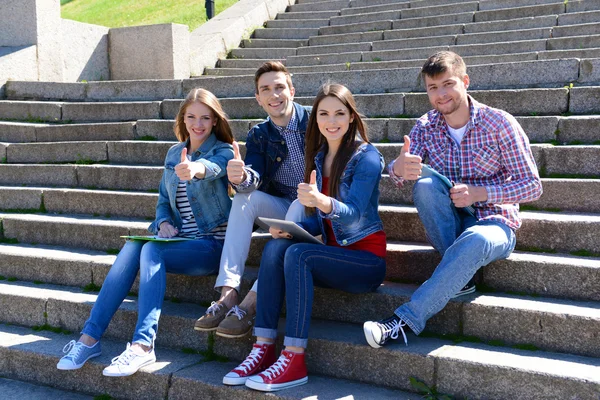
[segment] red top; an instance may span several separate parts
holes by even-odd
[[[359,241],[347,246],[342,246],[337,243],[332,227],[331,220],[323,218],[325,232],[327,236],[327,241],[326,245],[330,246],[343,247],[352,250],[359,250],[368,251],[379,257],[386,257],[386,237],[385,232],[381,230],[367,236]],[[322,182],[322,193],[328,196],[329,178],[327,177],[323,177]]]

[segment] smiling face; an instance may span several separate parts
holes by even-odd
[[[210,135],[213,127],[218,123],[211,109],[203,103],[198,102],[194,102],[187,106],[184,115],[184,120],[186,128],[190,138],[190,152],[194,151],[199,148]]]
[[[451,70],[449,70],[434,76],[425,75],[425,84],[429,100],[434,109],[440,112],[453,127],[456,123],[460,127],[465,125],[468,121],[469,113],[469,107],[467,94],[467,90],[469,83],[469,77],[465,74],[462,78],[453,74]]]
[[[347,132],[351,123],[353,122],[354,118],[350,111],[338,98],[331,96],[327,96],[320,102],[317,108],[317,124],[321,133],[326,139],[330,147],[338,145],[341,143],[342,139]]]
[[[288,85],[285,72],[268,72],[261,75],[257,83],[257,88],[258,92],[255,96],[260,106],[266,111],[273,122],[279,126],[286,126],[291,118],[293,110],[293,100],[295,89]]]

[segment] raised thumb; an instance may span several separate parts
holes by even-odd
[[[404,142],[402,150],[403,153],[409,153],[410,149],[410,139],[408,135],[404,135]]]
[[[312,184],[316,184],[316,170],[312,170],[310,177],[310,179],[309,184],[314,185]]]
[[[238,141],[233,141],[232,146],[233,146],[234,154],[234,159],[239,160],[243,159],[241,157]]]
[[[184,147],[181,153],[181,163],[188,161],[187,160],[187,149],[188,148]]]

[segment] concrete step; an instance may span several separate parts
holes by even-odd
[[[600,253],[600,245],[596,239],[600,228],[600,218],[599,214],[561,212],[528,212],[520,213],[524,224],[517,232],[517,249],[523,250],[534,249],[542,249],[553,252],[557,251],[566,253],[583,251],[593,253]],[[415,208],[407,206],[395,206],[381,205],[378,210],[384,225],[384,229],[389,240],[426,242],[426,237]],[[539,234],[544,231],[544,235]]]
[[[526,345],[547,351],[558,351],[597,358],[598,350],[596,345],[600,313],[597,303],[586,303],[563,300],[526,298],[513,295],[494,295],[480,294],[457,300],[453,300],[437,315],[429,321],[428,332],[440,334],[476,338],[485,341],[501,342],[505,345]],[[25,326],[47,325],[73,331],[81,329],[90,312],[97,295],[83,292],[78,288],[21,282],[0,283],[0,300],[4,306],[0,313],[3,322]],[[311,333],[309,342],[335,340],[331,331],[338,333],[344,328],[358,338],[363,334],[359,324],[370,318],[388,315],[394,306],[406,301],[415,289],[414,285],[387,283],[375,292],[366,294],[350,294],[328,289],[316,289]],[[197,333],[191,328],[198,315],[202,315],[206,308],[194,304],[165,301],[162,309],[160,326],[156,341],[157,345],[178,349],[185,347],[202,350],[207,347],[203,340],[208,334]],[[137,318],[137,298],[127,298],[115,315],[105,334],[108,338],[126,340],[130,338]],[[341,335],[337,338],[347,346],[365,348],[364,338],[359,342],[350,341],[347,335]],[[334,367],[328,372],[318,372],[342,378],[350,378]],[[374,374],[370,374],[363,380],[369,383],[376,383]],[[411,333],[407,351],[411,351],[415,337]],[[221,346],[216,345],[215,351],[226,351],[230,354],[239,349],[216,349]],[[507,320],[514,321],[509,330],[504,328]],[[235,346],[231,340],[227,340],[231,348]],[[565,336],[571,337],[571,341],[564,341]],[[372,306],[361,308],[365,303]],[[511,348],[500,348],[506,352]],[[327,322],[323,317],[330,318]]]
[[[340,12],[342,16],[356,15],[358,14],[375,13],[389,11],[395,11],[400,10],[407,9],[412,7],[412,3],[407,1],[401,2],[396,1],[391,3],[385,4],[376,4],[365,6],[359,7],[350,5],[352,7],[342,9]]]
[[[597,79],[593,67],[589,70],[583,69],[580,77],[580,65],[587,65],[593,60],[562,59],[560,60],[528,61],[516,63],[476,65],[469,68],[472,90],[500,89],[538,87],[563,87],[566,82],[579,82]],[[366,73],[359,71],[308,73],[297,73],[294,77],[294,84],[298,95],[311,95],[315,89],[327,81],[335,81],[343,83],[355,94],[367,94],[409,91],[423,91],[422,83],[419,78],[420,68],[400,68],[389,70],[371,70]],[[223,77],[205,76],[186,81],[184,86],[194,87],[201,86],[211,91],[220,97],[252,96],[254,89],[248,85],[248,77]]]
[[[76,339],[76,335],[65,335],[44,331],[37,332],[27,328],[2,325],[1,339],[3,356],[8,360],[19,360],[12,363],[4,363],[1,370],[3,374],[24,379],[36,378],[40,382],[70,391],[83,391],[104,396],[116,396],[129,399],[179,399],[204,398],[208,395],[216,399],[226,398],[247,399],[284,399],[288,400],[308,398],[315,394],[324,399],[345,398],[349,393],[354,399],[397,400],[418,400],[420,395],[356,382],[311,374],[308,383],[293,389],[266,394],[241,387],[224,386],[221,380],[225,374],[237,366],[238,362],[229,361],[225,362],[212,361],[199,354],[187,354],[179,350],[160,349],[157,353],[157,363],[141,369],[138,373],[126,379],[132,384],[123,386],[123,380],[102,377],[102,369],[110,363],[110,358],[119,354],[123,351],[124,341],[102,340],[104,355],[90,360],[82,370],[65,373],[56,370],[56,363],[62,354],[60,350],[67,340]],[[77,399],[89,397],[64,397],[65,400]],[[18,345],[11,346],[7,343],[14,343]]]
[[[266,28],[262,29],[258,29],[253,32],[252,37],[260,39],[307,39],[312,36],[318,35],[319,28],[298,28],[294,29],[288,28]]]
[[[144,234],[150,222],[138,219],[94,218],[83,216],[36,214],[0,213],[0,218],[3,218],[4,234],[6,238],[15,239],[24,243],[36,243],[87,248],[101,250],[120,248],[122,241],[118,236],[132,234]],[[565,212],[528,212],[521,212],[523,226],[517,233],[519,249],[542,249],[569,253],[575,251],[600,253],[600,243],[596,240],[600,227],[598,214]],[[379,211],[387,236],[391,240],[427,242],[424,230],[414,207],[405,205],[380,205]],[[540,231],[548,232],[541,237]],[[37,227],[31,226],[37,220]]]
[[[251,69],[255,71],[266,61],[262,59],[222,59],[218,61],[217,67],[224,68],[247,68]],[[275,61],[280,61],[285,65],[287,60],[283,59],[279,59]]]
[[[236,48],[232,49],[230,54],[230,58],[243,58],[262,59],[266,61],[271,59],[275,59],[286,58],[297,54],[297,50],[294,46],[293,48]]]
[[[600,301],[600,259],[562,254],[548,254],[515,251],[508,259],[495,262],[483,268],[478,282],[478,288],[483,292],[504,292],[515,294],[561,298],[586,301]],[[56,246],[19,244],[0,244],[0,276],[26,281],[82,287],[92,284],[101,286],[116,256],[104,252]],[[429,245],[409,242],[388,242],[386,280],[394,282],[420,284],[429,278],[440,261],[440,255]],[[187,302],[201,303],[211,300],[216,277],[186,277],[179,275],[169,275],[165,298],[174,297]],[[257,234],[252,242],[248,265],[259,265],[262,249],[269,237]],[[241,291],[246,292],[258,274],[254,268],[248,268]],[[137,280],[132,291],[137,293]]]
[[[475,98],[489,105],[506,110],[514,115],[553,115],[565,113],[580,114],[589,114],[600,113],[600,86],[590,87],[575,87],[570,88],[552,89],[536,89],[469,91]],[[365,95],[355,94],[359,110],[368,117],[419,116],[427,112],[431,107],[425,93],[387,93],[383,94]],[[221,98],[221,102],[227,114],[232,118],[266,118],[265,112],[252,97]],[[20,109],[21,120],[27,119],[26,110],[46,102],[39,102],[8,100],[0,100],[0,115],[7,109],[13,110]],[[86,112],[80,118],[95,118],[101,120],[105,109],[118,107],[118,103],[107,102],[103,103],[86,103]],[[167,119],[174,119],[182,99],[165,100],[160,103],[160,116]],[[314,99],[312,96],[298,96],[294,99],[303,105],[311,105]],[[241,78],[210,77],[214,79],[243,80]],[[145,119],[144,114],[137,114],[134,119]],[[298,74],[297,76],[317,77],[313,74]],[[54,103],[60,113],[62,103]],[[351,71],[360,77],[361,71]],[[407,69],[416,73],[418,68]],[[94,110],[96,106],[100,106],[97,114]],[[46,92],[41,92],[39,96],[44,96]],[[190,82],[190,87],[194,86],[194,82]],[[367,77],[369,72],[362,73]]]
[[[314,19],[327,19],[333,16],[338,16],[340,13],[340,11],[335,9],[333,10],[329,10],[319,11],[315,10],[311,11],[291,12],[278,13],[276,19],[279,20],[287,20],[294,19],[292,20]]]
[[[77,187],[89,189],[106,189],[148,191],[156,191],[162,175],[163,167],[124,165],[107,165],[103,164],[87,165],[10,164],[0,164],[0,185],[21,185],[25,182],[31,186],[71,188]]]
[[[39,399],[54,400],[94,400],[93,396],[80,394],[69,391],[58,390],[48,386],[44,386],[11,379],[0,378],[0,390],[5,400]]]
[[[254,38],[252,39],[246,39],[242,40],[241,47],[246,48],[293,48],[300,47],[308,45],[308,40],[304,39],[258,39]]]
[[[270,20],[266,22],[266,28],[292,29],[305,28],[303,29],[309,28],[318,29],[324,26],[329,26],[329,18],[325,19],[305,19],[301,20],[291,19],[286,19]]]
[[[289,12],[316,12],[320,11],[329,10],[338,11],[350,5],[348,0],[325,0],[323,1],[310,3],[308,4],[295,4],[288,7],[286,11]]]

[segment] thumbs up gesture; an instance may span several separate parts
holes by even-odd
[[[297,190],[298,196],[298,201],[303,205],[307,207],[314,207],[318,206],[319,200],[323,197],[327,197],[319,192],[316,182],[316,170],[313,170],[310,176],[309,183],[300,183]]]
[[[193,163],[187,159],[187,148],[184,147],[181,154],[181,162],[175,166],[175,172],[178,177],[181,181],[185,181],[190,180],[195,176],[194,167],[194,163]]]
[[[421,173],[421,164],[422,160],[420,156],[410,154],[410,140],[409,136],[405,135],[403,147],[399,155],[394,164],[394,173],[398,176],[400,176],[407,180],[417,180]]]
[[[227,172],[228,178],[230,182],[237,185],[241,183],[246,180],[246,173],[244,169],[245,165],[240,154],[239,145],[236,141],[232,142],[234,153],[234,158],[229,161],[227,167]]]

